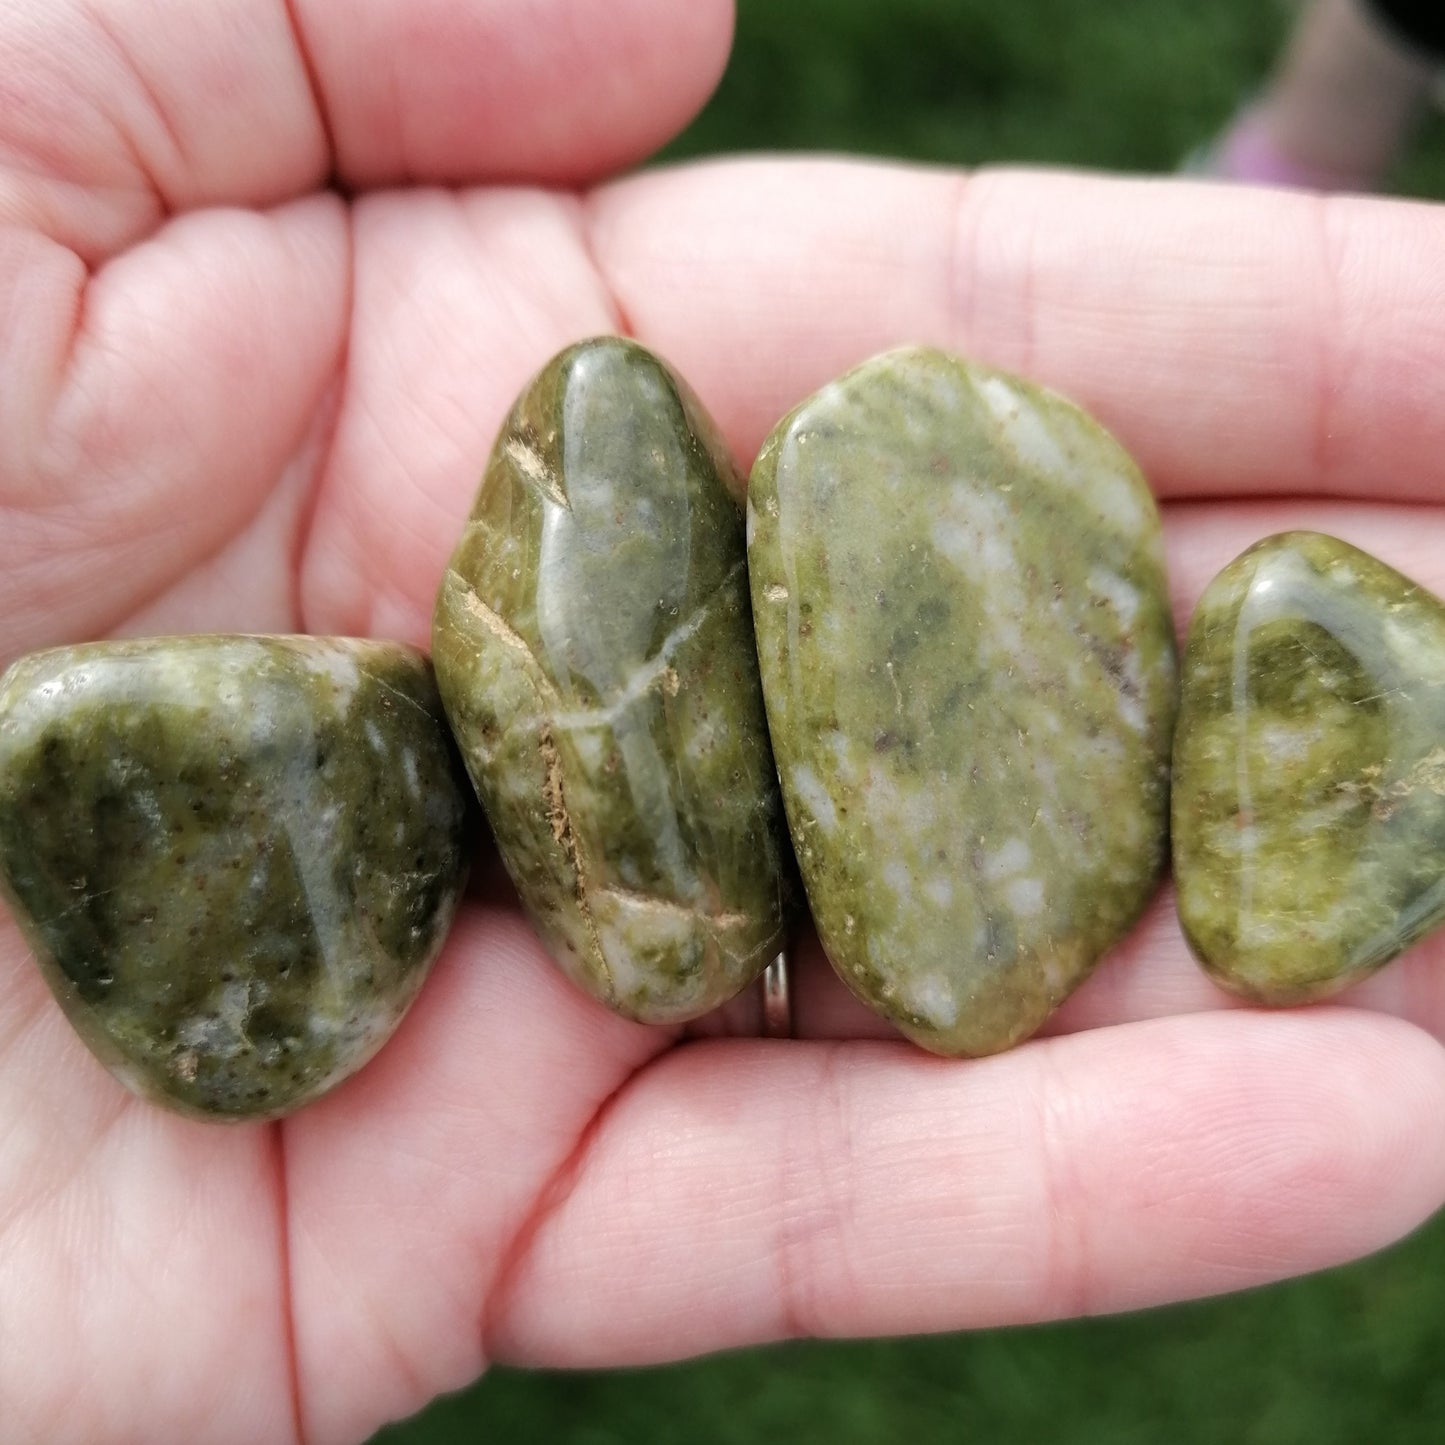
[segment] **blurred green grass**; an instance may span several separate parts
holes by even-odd
[[[775,1346],[662,1369],[568,1374],[496,1370],[481,1385],[378,1437],[377,1445],[451,1445],[545,1441],[552,1445],[855,1445],[902,1441],[917,1445],[974,1441],[1000,1445],[1438,1445],[1445,1420],[1445,1376],[1440,1372],[1445,1231],[1435,1225],[1406,1245],[1367,1264],[1245,1296],[1124,1317],[1036,1328],[897,1341]]]
[[[1171,171],[1188,152],[1218,132],[1241,101],[1260,86],[1289,32],[1293,7],[1277,0],[841,0],[739,0],[737,40],[731,65],[710,105],[665,155],[676,158],[733,150],[822,149],[970,165],[1003,161],[1037,162],[1150,172]],[[1403,160],[1391,188],[1415,196],[1445,197],[1445,120],[1436,114]]]
[[[1298,1445],[1438,1445],[1445,1428],[1445,1223],[1442,1219],[1375,1261],[1245,1296],[1113,1319],[917,1340],[780,1346],[653,1370],[563,1374],[495,1370],[478,1386],[376,1436],[376,1445],[440,1445],[545,1440],[558,1445],[728,1445],[768,1440],[837,1445],[900,1439],[919,1445],[961,1440],[1058,1445]],[[1286,7],[1258,0],[742,0],[734,58],[712,103],[664,157],[678,159],[721,151],[823,149],[964,164],[1015,160],[1162,172],[1222,126],[1241,99],[1259,86],[1288,29]],[[1406,194],[1445,198],[1445,121],[1434,117],[1400,166],[1393,187]]]

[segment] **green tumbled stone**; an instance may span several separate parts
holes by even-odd
[[[925,348],[875,357],[807,400],[776,427],[755,465],[749,496],[749,559],[764,692],[792,835],[820,938],[840,975],[860,997],[923,1046],[942,1053],[983,1054],[1028,1036],[1135,920],[1153,892],[1165,858],[1168,753],[1175,702],[1175,661],[1157,512],[1141,476],[1112,438],[1068,401],[1012,377]]]
[[[696,401],[660,360],[629,341],[603,337],[564,350],[527,387],[502,426],[470,519],[439,591],[432,642],[441,694],[509,872],[545,943],[570,977],[617,1011],[647,1022],[684,1021],[722,1003],[751,981],[782,944],[785,910],[786,844],[757,676],[747,589],[740,480]]]
[[[1304,532],[1269,537],[1238,557],[1205,590],[1190,626],[1174,760],[1173,851],[1180,920],[1196,956],[1218,982],[1257,1001],[1283,1005],[1323,998],[1378,968],[1445,920],[1445,604],[1378,560],[1332,537]]]
[[[360,1067],[389,1036],[422,982],[443,939],[465,881],[471,804],[425,657],[396,644],[322,638],[192,637],[76,646],[23,657],[0,680],[0,885],[58,1000],[87,1044],[132,1090],[185,1113],[224,1118],[273,1117],[308,1102]]]

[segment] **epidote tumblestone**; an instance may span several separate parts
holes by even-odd
[[[792,836],[821,940],[839,973],[859,996],[926,1048],[975,1055],[1004,1048],[1032,1032],[1142,912],[1165,861],[1168,753],[1175,702],[1175,665],[1157,512],[1141,476],[1114,440],[1073,405],[1037,387],[931,349],[906,349],[874,358],[810,397],[776,427],[755,465],[749,497],[749,561],[765,698]]]
[[[661,361],[630,341],[602,337],[567,349],[528,385],[502,427],[468,524],[440,588],[432,643],[442,696],[506,865],[545,943],[571,978],[617,1011],[651,1023],[688,1019],[722,1003],[751,980],[782,945],[786,844],[757,676],[748,600],[740,480],[696,401]]]
[[[424,656],[395,644],[321,638],[193,637],[78,646],[23,657],[0,680],[0,883],[58,1001],[92,1050],[134,1091],[188,1113],[230,1118],[275,1116],[312,1099],[358,1068],[386,1039],[415,994],[441,944],[465,881],[472,804]]]
[[[1321,998],[1357,980],[1445,921],[1445,604],[1381,562],[1337,539],[1313,533],[1292,533],[1266,538],[1229,565],[1207,588],[1193,617],[1185,659],[1174,767],[1173,846],[1179,914],[1186,936],[1203,965],[1219,982],[1258,1001],[1283,1005]]]

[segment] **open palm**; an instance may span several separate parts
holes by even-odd
[[[562,344],[592,332],[630,330],[690,378],[745,463],[772,421],[814,386],[869,353],[904,340],[941,343],[1056,385],[1096,411],[1133,450],[1162,496],[1180,618],[1214,570],[1259,534],[1301,524],[1341,533],[1436,588],[1445,583],[1445,216],[1439,209],[1034,174],[954,174],[823,161],[731,162],[566,191],[643,154],[687,118],[724,63],[727,0],[215,1],[0,2],[0,661],[54,642],[121,633],[296,630],[426,640],[432,596],[497,424],[522,381]],[[1052,1037],[976,1064],[926,1058],[861,1013],[806,948],[794,982],[801,1042],[749,1039],[746,999],[687,1038],[614,1019],[559,978],[512,907],[478,889],[416,1007],[376,1062],[321,1104],[280,1125],[207,1128],[131,1100],[73,1039],[8,920],[0,915],[0,1435],[7,1440],[353,1440],[500,1360],[562,1364],[637,1363],[777,1337],[938,1329],[1122,1308],[1265,1281],[1346,1258],[1397,1237],[1445,1199],[1445,950],[1427,945],[1335,1008],[1266,1015],[1232,1007],[1193,969],[1165,902],[1055,1018]]]

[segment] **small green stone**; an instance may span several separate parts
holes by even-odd
[[[749,560],[764,692],[793,840],[820,937],[839,974],[862,999],[929,1050],[970,1055],[997,1051],[1029,1035],[1134,922],[1154,890],[1166,855],[1167,763],[1175,700],[1175,660],[1157,511],[1139,472],[1106,432],[1067,401],[1012,377],[924,348],[878,356],[820,391],[778,424],[757,460],[749,493]]]
[[[1229,565],[1207,588],[1191,621],[1174,758],[1173,849],[1179,913],[1184,932],[1201,963],[1218,982],[1259,1002],[1288,1005],[1326,997],[1378,968],[1445,920],[1445,604],[1386,565],[1336,538],[1302,531],[1266,538]]]
[[[603,337],[564,350],[527,386],[503,426],[465,531],[441,585],[432,643],[442,697],[502,856],[540,935],[568,976],[616,1011],[650,1023],[682,1021],[721,1004],[753,979],[782,945],[787,894],[786,844],[757,676],[747,589],[740,480],[697,401],[662,362],[630,341]]]
[[[80,645],[23,657],[0,680],[0,886],[52,990],[84,1041],[135,1092],[188,1114],[236,1119],[277,1116],[313,1099],[359,1068],[391,1034],[440,948],[465,881],[471,832],[467,784],[445,727],[430,668],[420,652],[390,643],[321,638],[193,637]]]

